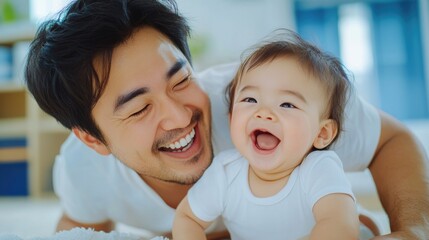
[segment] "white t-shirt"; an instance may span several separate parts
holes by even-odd
[[[233,149],[222,152],[218,155],[202,177],[188,192],[188,200],[193,213],[202,220],[209,222],[222,216],[226,227],[234,240],[253,240],[266,239],[293,240],[304,237],[310,233],[315,224],[315,220],[312,211],[314,204],[321,198],[329,194],[338,193],[348,194],[354,199],[350,184],[346,177],[340,160],[334,151],[315,151],[310,153],[300,165],[291,174],[286,185],[275,195],[268,197],[257,197],[251,192],[248,181],[249,163],[237,150]]]
[[[170,208],[133,170],[124,165],[113,156],[103,156],[96,153],[71,134],[62,147],[60,152],[55,161],[53,177],[54,189],[61,202],[63,208],[69,217],[77,221],[85,223],[95,223],[104,221],[108,219],[138,228],[144,229],[158,234],[171,231],[174,214],[174,209]],[[380,119],[376,109],[359,98],[353,93],[350,97],[346,112],[345,129],[334,148],[342,161],[345,171],[357,171],[365,169],[369,164],[372,158],[379,139],[380,131]],[[238,64],[227,64],[212,68],[198,74],[197,78],[201,86],[209,95],[212,106],[212,128],[214,150],[215,154],[233,147],[229,134],[229,129],[224,89],[235,73]]]

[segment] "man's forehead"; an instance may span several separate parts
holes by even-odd
[[[149,27],[145,27],[135,32],[128,40],[114,48],[111,57],[110,64],[106,62],[105,56],[99,55],[94,58],[93,64],[97,73],[101,73],[101,71],[105,73],[106,67],[111,68],[107,71],[115,75],[115,71],[121,75],[124,71],[128,72],[132,69],[139,69],[135,67],[136,63],[140,69],[145,66],[150,66],[151,69],[160,63],[168,69],[178,61],[187,60],[183,53],[165,36],[155,29]]]
[[[153,29],[149,28],[143,28],[134,33],[129,39],[114,49],[111,56],[111,60],[110,64],[105,62],[106,59],[101,56],[94,60],[94,66],[98,75],[109,76],[104,79],[106,86],[102,94],[103,101],[112,103],[108,105],[115,109],[137,96],[153,91],[158,86],[162,86],[156,84],[165,82],[178,72],[191,70],[188,62],[186,58],[178,48],[165,36]],[[139,91],[142,89],[146,91]]]
[[[161,41],[158,48],[158,52],[159,54],[164,60],[167,64],[168,65],[172,65],[180,59],[184,59],[185,58],[181,51],[174,46],[171,42],[167,41]]]

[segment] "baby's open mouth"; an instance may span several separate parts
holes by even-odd
[[[280,142],[280,139],[271,133],[267,131],[263,130],[256,130],[252,132],[252,139],[256,147],[261,150],[267,151],[272,150],[277,147]]]

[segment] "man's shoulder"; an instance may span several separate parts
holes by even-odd
[[[67,159],[73,158],[74,159],[95,159],[93,160],[104,159],[109,158],[109,156],[104,156],[99,154],[95,151],[87,146],[81,141],[72,133],[71,133],[61,147],[59,156],[63,157]],[[74,160],[77,161],[79,160]]]
[[[207,68],[197,73],[198,76],[213,75],[230,75],[235,74],[238,68],[240,63],[238,62],[229,62],[231,63],[227,63],[215,65]]]
[[[231,81],[235,74],[238,68],[239,64],[239,62],[231,62],[233,63],[228,63],[214,66],[206,69],[196,74],[199,83],[203,85],[203,87],[206,86],[220,85],[219,84],[225,85]]]
[[[103,173],[109,165],[109,161],[113,163],[112,155],[104,156],[99,154],[92,149],[87,146],[81,141],[72,133],[63,144],[60,150],[60,152],[55,161],[55,169],[68,174],[71,176],[83,176],[87,173],[93,175],[98,173],[99,174]]]
[[[99,154],[92,149],[88,147],[82,142],[72,133],[64,143],[61,148],[60,154],[56,157],[53,170],[53,177],[54,187],[57,193],[68,191],[77,194],[84,194],[89,195],[85,198],[97,199],[100,197],[110,194],[109,191],[122,188],[123,181],[121,180],[124,174],[130,174],[127,168],[118,160],[111,155],[105,156]],[[62,193],[68,195],[68,193]]]
[[[206,92],[210,100],[212,117],[212,140],[214,153],[217,154],[223,150],[233,147],[230,137],[229,131],[228,114],[228,106],[225,95],[225,88],[235,75],[237,68],[239,64],[237,63],[232,63],[215,66],[201,72],[196,76],[196,80],[201,88]]]
[[[240,162],[243,158],[241,154],[234,148],[232,149],[230,149],[222,151],[215,157],[214,162],[224,167],[231,165],[231,163]]]

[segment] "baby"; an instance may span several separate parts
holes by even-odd
[[[232,239],[246,240],[257,239],[298,239],[302,238],[317,239],[358,239],[359,231],[359,222],[354,197],[340,160],[336,153],[326,149],[335,141],[342,129],[342,118],[347,95],[351,87],[347,76],[340,62],[302,39],[292,31],[285,31],[269,42],[265,43],[250,54],[242,63],[235,77],[228,87],[230,127],[232,140],[236,149],[225,151],[218,155],[199,181],[190,190],[177,209],[173,227],[173,236],[175,240],[205,239],[204,229],[209,226],[212,221],[221,215]]]

